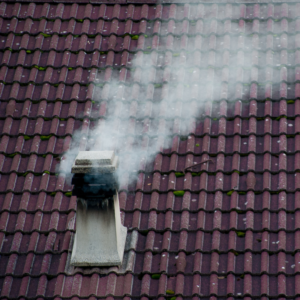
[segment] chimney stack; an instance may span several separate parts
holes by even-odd
[[[76,158],[72,168],[74,175],[72,180],[73,188],[73,195],[77,196],[76,230],[71,259],[71,264],[75,266],[116,266],[121,265],[123,258],[124,251],[127,232],[127,228],[121,224],[118,194],[118,183],[116,179],[116,171],[118,164],[118,158],[113,151],[80,151]]]

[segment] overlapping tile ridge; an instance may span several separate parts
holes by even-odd
[[[183,0],[74,0],[72,3],[84,4],[99,5],[104,3],[109,5],[116,4],[124,4],[122,5],[131,4],[137,4],[135,5],[147,4],[151,5],[152,4],[195,4],[199,3],[208,4],[254,4],[258,2],[254,0],[187,0],[189,1]],[[26,0],[19,1],[23,3],[32,2],[40,4],[40,3],[67,4],[71,3],[67,0],[36,0],[34,1]],[[280,0],[260,0],[259,3],[262,4],[267,4],[272,3],[276,4],[287,3],[297,3],[297,0],[290,0],[286,1]],[[16,2],[13,0],[4,0],[4,2],[12,3]]]
[[[84,4],[0,2],[0,196],[0,299],[185,299],[298,299],[300,295],[299,285],[300,263],[300,175],[300,3],[266,4],[150,4],[143,2],[139,4]],[[58,166],[72,143],[75,132],[80,138],[77,148],[88,151],[93,138],[89,132],[107,118],[109,101],[115,97],[112,81],[125,83],[125,99],[116,99],[114,113],[128,130],[128,139],[137,133],[152,144],[164,127],[174,128],[171,135],[172,145],[158,153],[153,164],[141,166],[137,181],[124,180],[119,193],[122,221],[129,233],[137,236],[136,245],[128,247],[130,268],[122,274],[112,268],[105,275],[99,268],[68,270],[68,262],[75,230],[76,197],[71,196],[71,186],[63,174],[58,174]],[[188,135],[181,135],[179,128],[185,117],[180,114],[180,101],[174,99],[174,114],[167,119],[151,106],[168,92],[168,85],[175,89],[180,79],[170,79],[168,65],[183,62],[186,81],[199,83],[199,90],[191,88],[185,96],[190,109],[195,109],[207,82],[215,77],[221,78],[221,82],[190,123]],[[226,70],[237,63],[240,75],[232,78]],[[250,45],[244,45],[239,37],[247,37]],[[207,72],[207,79],[196,77],[203,71]],[[144,81],[143,74],[147,74],[152,79]]]

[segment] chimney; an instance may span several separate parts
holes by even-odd
[[[127,232],[127,228],[121,224],[118,194],[118,183],[116,179],[116,171],[118,164],[118,158],[113,151],[80,151],[76,158],[72,168],[74,175],[72,179],[73,189],[73,195],[77,196],[76,230],[71,259],[71,264],[75,266],[116,266],[121,265],[123,258],[124,251]]]

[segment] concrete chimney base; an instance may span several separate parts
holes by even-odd
[[[71,264],[75,266],[85,267],[102,266],[118,266],[122,263],[124,251],[127,232],[127,228],[121,224],[119,204],[118,193],[115,193],[113,201],[113,205],[109,205],[105,208],[87,207],[83,204],[85,202],[80,200],[77,202],[76,225],[76,230],[71,259]]]

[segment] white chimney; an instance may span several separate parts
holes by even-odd
[[[76,158],[72,168],[73,177],[72,182],[74,186],[72,194],[77,196],[76,230],[71,259],[71,264],[75,266],[116,266],[121,265],[123,258],[124,251],[127,232],[127,228],[121,224],[118,194],[118,186],[115,174],[118,164],[118,158],[113,151],[80,151]]]

